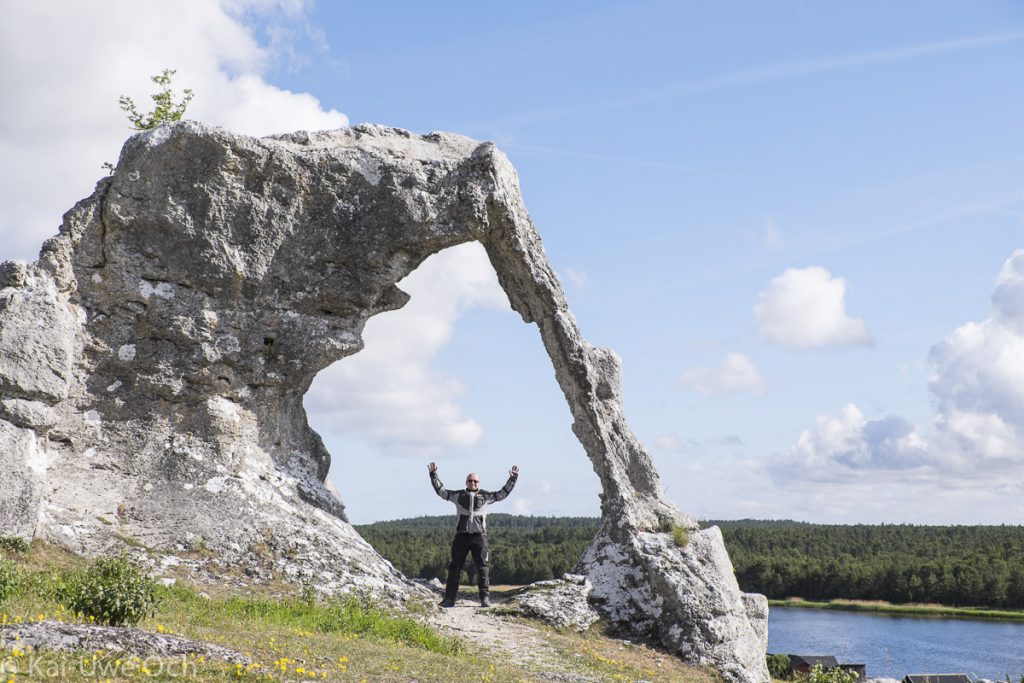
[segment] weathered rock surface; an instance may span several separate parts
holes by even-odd
[[[252,660],[243,654],[225,647],[168,634],[151,633],[137,628],[65,623],[54,621],[42,621],[0,627],[0,646],[9,647],[72,651],[76,652],[100,650],[111,653],[121,653],[141,657],[172,657],[203,656],[217,658],[231,663],[248,664]]]
[[[745,596],[739,589],[718,527],[690,532],[688,543],[680,549],[671,534],[609,526],[606,522],[585,554],[581,564],[593,585],[592,597],[614,622],[639,637],[658,640],[693,663],[715,665],[727,680],[753,680],[749,662],[764,661],[767,647],[767,600],[762,596]]]
[[[430,593],[393,570],[347,523],[342,500],[325,481],[331,457],[307,423],[301,399],[319,370],[362,349],[362,328],[371,315],[400,307],[409,299],[395,284],[433,253],[466,241],[481,241],[514,308],[526,322],[536,323],[574,418],[573,426],[602,484],[602,528],[580,566],[612,619],[672,648],[691,661],[716,664],[729,681],[766,681],[762,611],[743,601],[718,532],[696,532],[696,524],[665,498],[652,462],[623,419],[619,358],[584,341],[523,204],[514,168],[494,146],[451,134],[416,135],[375,125],[253,139],[186,121],[138,135],[126,142],[115,173],[66,215],[59,234],[45,244],[37,263],[0,265],[0,525],[26,537],[40,537],[89,555],[126,543],[189,556],[182,562],[201,563],[207,554],[260,580],[275,574],[335,592],[362,588],[399,599]],[[661,530],[674,523],[691,530],[691,544],[679,550]]]
[[[590,604],[590,596],[593,587],[588,579],[581,575],[566,574],[562,579],[535,582],[514,595],[501,607],[502,611],[536,619],[557,628],[568,629],[584,632],[601,617]]]

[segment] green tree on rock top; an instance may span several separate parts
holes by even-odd
[[[175,94],[171,87],[171,82],[176,70],[166,68],[159,74],[151,77],[151,81],[160,87],[160,91],[150,96],[155,105],[154,110],[146,114],[139,112],[137,106],[132,98],[124,95],[119,97],[120,108],[127,113],[132,129],[138,131],[144,131],[153,129],[165,123],[180,121],[194,95],[192,89],[184,89],[182,98],[179,102],[175,102]],[[109,162],[105,162],[101,165],[108,173],[113,174],[116,166]]]
[[[139,112],[135,103],[130,97],[122,95],[119,99],[120,108],[126,112],[133,129],[141,131],[153,129],[162,124],[180,120],[194,95],[192,89],[184,89],[181,102],[175,102],[175,95],[171,87],[172,78],[176,70],[164,68],[161,74],[151,77],[151,81],[160,87],[160,91],[150,96],[155,105],[154,111],[144,114]]]

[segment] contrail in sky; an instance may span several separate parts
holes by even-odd
[[[587,152],[581,152],[528,144],[522,144],[513,140],[509,142],[498,144],[504,150],[520,150],[597,161],[619,164],[630,164],[675,171],[692,174],[726,178],[738,178],[736,174],[721,172],[697,167],[658,161],[623,157]]]
[[[669,85],[662,88],[625,97],[513,114],[475,127],[499,131],[514,126],[528,123],[664,101],[696,94],[736,87],[791,79],[863,66],[899,62],[931,55],[1002,45],[1019,41],[1024,37],[1024,32],[1010,32],[941,41],[906,47],[883,49],[854,54],[825,57],[760,66],[713,78]]]

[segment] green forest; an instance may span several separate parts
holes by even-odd
[[[777,599],[798,596],[806,600],[855,599],[1017,609],[1024,608],[1024,526],[823,525],[786,521],[742,520],[702,522],[702,526],[720,526],[741,588]],[[487,516],[492,584],[521,584],[558,577],[573,568],[600,525],[597,518],[538,517],[495,514]],[[453,533],[453,516],[434,516],[357,526],[358,531],[403,573],[419,578],[445,578]],[[464,582],[475,582],[471,560],[467,561]]]
[[[592,518],[520,516],[497,513],[487,515],[489,560],[492,584],[523,584],[560,577],[572,569],[597,531],[599,520]],[[360,534],[407,576],[428,579],[436,577],[445,581],[454,531],[454,515],[425,517],[355,526]],[[470,557],[463,575],[463,583],[475,583],[475,568]]]

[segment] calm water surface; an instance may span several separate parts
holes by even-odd
[[[901,679],[904,675],[914,673],[966,673],[990,679],[1003,679],[1007,673],[1016,683],[1024,673],[1024,622],[910,617],[854,612],[777,607],[772,606],[769,615],[769,653],[836,655],[840,662],[866,663],[868,677],[885,677]]]

